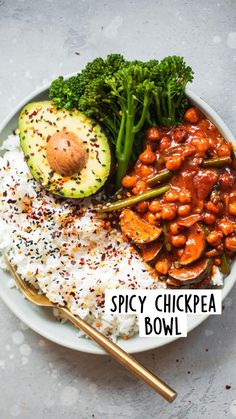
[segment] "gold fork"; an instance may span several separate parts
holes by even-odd
[[[39,306],[56,308],[70,321],[77,327],[79,328],[92,339],[121,364],[125,367],[132,373],[142,380],[168,401],[171,402],[177,397],[177,393],[138,362],[131,356],[85,321],[79,317],[72,314],[67,308],[59,306],[51,302],[45,295],[39,294],[37,290],[24,281],[17,273],[7,257],[5,256],[5,261],[7,266],[15,281],[18,288],[29,301]]]

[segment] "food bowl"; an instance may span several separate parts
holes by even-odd
[[[104,354],[105,352],[92,341],[85,338],[79,338],[77,329],[69,323],[61,323],[57,321],[50,310],[44,308],[40,308],[26,301],[17,289],[9,287],[9,282],[10,276],[5,272],[0,270],[1,277],[0,284],[0,296],[5,303],[17,317],[33,330],[42,336],[56,343],[68,348],[88,353],[97,354]],[[15,130],[18,124],[18,117],[21,110],[28,102],[48,99],[49,85],[30,95],[23,100],[0,125],[0,143],[10,134]],[[178,338],[174,337],[168,337],[142,338],[136,336],[127,340],[119,339],[118,344],[125,350],[130,353],[136,353],[156,348],[172,342]],[[219,116],[213,109],[198,96],[190,90],[186,90],[186,96],[190,99],[191,103],[197,107],[214,123],[225,138],[236,146],[236,141],[232,133]],[[236,260],[231,266],[231,274],[225,278],[222,293],[223,300],[230,291],[236,280]],[[188,333],[207,319],[208,315],[192,315],[188,317]]]

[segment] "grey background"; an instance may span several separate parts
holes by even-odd
[[[58,75],[76,71],[90,59],[112,52],[122,52],[129,58],[160,58],[169,54],[182,54],[195,70],[194,90],[219,112],[232,131],[236,132],[236,106],[235,83],[236,57],[236,2],[232,0],[165,1],[97,0],[48,0],[34,1],[0,0],[0,116],[1,120],[30,92]],[[94,418],[98,419],[129,418],[195,418],[236,418],[236,341],[235,334],[236,322],[235,289],[226,300],[223,316],[210,318],[187,338],[160,349],[137,355],[137,359],[164,378],[179,392],[179,398],[170,406],[153,392],[132,377],[109,358],[77,353],[52,344],[26,328],[0,303],[0,419],[17,418]]]

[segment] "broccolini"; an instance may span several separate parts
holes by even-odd
[[[114,146],[117,163],[116,178],[116,186],[119,187],[131,161],[142,144],[142,138],[139,134],[144,126],[157,125],[168,126],[178,124],[182,119],[183,114],[188,104],[184,91],[187,83],[192,81],[193,75],[191,68],[187,67],[182,57],[175,56],[165,58],[159,63],[156,59],[145,62],[139,61],[127,61],[121,54],[110,54],[105,59],[97,58],[87,65],[83,71],[65,81],[62,76],[52,82],[50,90],[50,97],[58,108],[71,109],[75,107],[101,124],[106,131],[110,140]]]

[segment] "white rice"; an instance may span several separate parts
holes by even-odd
[[[158,284],[144,265],[136,251],[127,243],[123,241],[120,233],[106,224],[104,220],[98,219],[93,211],[89,200],[80,201],[76,205],[72,202],[55,198],[51,195],[46,193],[33,178],[24,159],[24,155],[19,146],[19,136],[10,135],[3,145],[1,150],[7,150],[0,160],[0,251],[8,253],[10,259],[15,265],[18,272],[25,280],[38,286],[47,296],[53,302],[68,306],[72,313],[80,316],[88,321],[105,334],[110,336],[114,341],[118,336],[129,337],[139,331],[136,315],[104,315],[104,294],[106,289],[129,288],[156,288]]]

